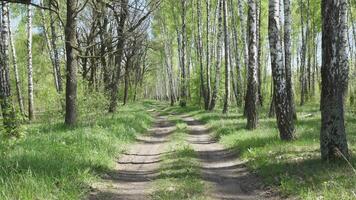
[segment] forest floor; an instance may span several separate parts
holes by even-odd
[[[37,121],[23,126],[24,137],[14,140],[0,137],[0,199],[9,200],[17,199],[26,200],[40,199],[53,200],[84,199],[88,197],[95,200],[108,199],[146,199],[161,200],[202,199],[265,199],[296,198],[310,200],[356,200],[356,194],[356,123],[355,113],[346,112],[346,127],[349,146],[352,157],[349,163],[328,163],[320,160],[319,144],[320,116],[319,106],[314,104],[297,108],[298,118],[296,125],[297,140],[290,142],[284,142],[279,139],[275,118],[266,117],[266,108],[261,108],[259,115],[259,127],[252,131],[246,129],[246,120],[242,115],[242,109],[231,108],[229,114],[222,114],[219,108],[212,112],[207,112],[198,107],[189,106],[185,108],[151,101],[143,101],[120,107],[117,113],[111,114],[106,113],[104,108],[100,109],[87,106],[82,107],[89,109],[81,113],[77,126],[70,128],[65,127],[60,113],[49,112],[42,116],[38,116]]]
[[[118,160],[115,169],[104,175],[102,180],[93,185],[94,189],[90,195],[88,200],[112,200],[116,199],[131,200],[157,199],[162,200],[202,199],[281,199],[276,193],[266,189],[262,184],[262,180],[248,170],[244,161],[240,160],[235,152],[226,148],[216,140],[212,138],[210,129],[201,122],[188,115],[179,115],[173,112],[162,115],[156,113],[156,119],[154,125],[147,134],[137,138],[137,143],[131,146]]]

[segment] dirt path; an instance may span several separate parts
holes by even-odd
[[[153,191],[152,182],[158,177],[161,158],[167,148],[168,138],[175,130],[175,124],[169,122],[167,117],[158,115],[155,125],[150,131],[151,135],[139,137],[136,144],[131,147],[118,161],[114,170],[109,173],[98,183],[93,186],[93,190],[88,199],[91,200],[145,200],[150,199],[150,195]],[[241,200],[280,199],[278,198],[261,189],[261,182],[256,176],[249,172],[242,161],[238,159],[236,154],[223,148],[223,146],[212,139],[206,126],[200,122],[188,116],[182,116],[182,118],[188,125],[189,134],[187,140],[192,145],[194,150],[198,153],[201,164],[202,178],[207,183],[208,187],[207,195],[206,199]]]
[[[208,195],[210,199],[239,200],[248,200],[252,199],[256,200],[265,199],[279,199],[279,198],[261,189],[262,188],[261,181],[254,175],[248,171],[243,162],[244,161],[239,160],[237,155],[231,151],[227,150],[220,144],[213,140],[210,136],[208,128],[205,125],[191,117],[184,116],[183,119],[188,125],[189,135],[188,140],[192,145],[194,150],[198,153],[202,168],[202,175],[205,182],[208,183],[209,187]]]
[[[117,163],[115,170],[107,174],[100,183],[95,184],[93,191],[89,196],[89,200],[134,200],[149,199],[149,195],[152,191],[151,183],[159,174],[160,156],[166,152],[164,152],[168,136],[175,131],[175,125],[168,121],[167,117],[158,116],[154,126],[150,131],[151,132],[150,136],[141,137],[137,138],[138,142],[134,145],[121,157]]]

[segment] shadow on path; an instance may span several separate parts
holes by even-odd
[[[137,138],[137,143],[130,148],[127,152],[122,155],[116,164],[115,169],[105,175],[100,182],[93,185],[93,190],[87,199],[92,200],[145,200],[149,199],[149,195],[151,192],[151,182],[157,178],[159,174],[159,166],[161,161],[160,157],[168,152],[164,152],[167,141],[168,143],[168,136],[174,132],[176,125],[168,121],[167,117],[158,115],[156,121],[152,129],[150,129],[147,135]]]
[[[230,149],[226,149],[210,136],[210,130],[201,122],[189,116],[183,116],[183,120],[188,124],[189,135],[188,140],[198,154],[201,165],[202,177],[204,181],[208,183],[209,187],[209,198],[214,199],[234,200],[265,199],[280,199],[278,196],[268,191],[263,190],[263,186],[260,179],[255,175],[249,172],[244,163],[244,162],[238,159],[238,155]]]

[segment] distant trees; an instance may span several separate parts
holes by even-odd
[[[322,80],[321,103],[321,129],[320,136],[321,156],[323,160],[343,159],[341,157],[349,158],[348,146],[346,136],[344,117],[344,106],[345,96],[348,85],[348,79],[349,65],[348,67],[347,40],[348,29],[347,22],[347,0],[341,0],[337,1],[333,0],[322,0],[322,59],[321,76]]]
[[[101,92],[108,100],[106,109],[111,113],[117,110],[119,99],[125,104],[129,102],[131,95],[135,101],[141,93],[144,97],[170,101],[171,105],[178,101],[183,107],[190,103],[195,103],[210,111],[220,105],[226,114],[231,106],[235,103],[239,111],[244,104],[244,114],[247,118],[247,129],[255,129],[258,124],[258,111],[267,106],[262,104],[266,95],[270,96],[270,116],[276,116],[281,140],[294,140],[294,122],[296,115],[294,97],[299,99],[302,106],[318,92],[319,60],[318,36],[322,31],[321,106],[322,115],[321,146],[323,159],[333,159],[338,152],[348,158],[344,121],[344,101],[348,87],[348,49],[353,50],[351,35],[356,36],[355,25],[349,31],[346,24],[352,22],[352,7],[347,7],[347,0],[322,0],[322,29],[320,33],[319,4],[309,0],[297,0],[294,5],[301,11],[297,16],[292,14],[291,0],[269,0],[268,38],[265,30],[267,19],[263,17],[267,9],[265,2],[258,0],[191,0],[143,1],[135,0],[95,1],[65,0],[65,13],[55,0],[44,1],[39,3],[22,0],[11,0],[1,3],[0,78],[0,98],[5,128],[10,132],[16,129],[15,107],[11,99],[10,80],[10,54],[12,59],[17,99],[21,114],[24,108],[16,50],[16,39],[11,32],[8,2],[26,4],[29,14],[23,16],[28,25],[26,33],[28,45],[24,52],[28,55],[28,60],[19,63],[27,63],[28,81],[28,97],[29,120],[35,119],[34,98],[34,86],[36,74],[33,74],[32,63],[35,59],[36,51],[32,52],[32,21],[36,27],[39,22],[45,41],[39,40],[47,46],[56,95],[62,96],[61,63],[65,63],[66,89],[65,123],[70,126],[76,125],[78,108],[77,95],[77,86],[83,86],[79,92]],[[32,19],[31,7],[41,9],[41,20]],[[293,78],[297,81],[296,94],[293,93]],[[64,34],[59,32],[64,25]],[[271,60],[271,75],[268,68]],[[299,24],[294,28],[292,21]],[[65,22],[61,20],[66,13]]]

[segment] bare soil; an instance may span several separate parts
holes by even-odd
[[[155,124],[153,128],[149,130],[150,134],[146,136],[139,137],[136,144],[131,147],[118,161],[114,170],[104,176],[101,181],[93,185],[93,190],[89,196],[88,200],[133,200],[150,199],[150,195],[153,191],[153,187],[152,182],[158,177],[161,158],[166,152],[169,137],[175,130],[175,124],[171,123],[166,116],[157,116]],[[243,161],[239,160],[237,154],[230,150],[226,149],[220,144],[211,138],[209,129],[202,123],[189,116],[182,116],[182,118],[188,125],[189,135],[187,139],[199,156],[199,160],[201,164],[202,179],[208,187],[206,199],[243,200],[247,200],[254,199],[258,200],[263,199],[280,199],[275,193],[264,189],[260,179],[254,174],[248,171]]]
[[[93,186],[94,190],[89,196],[89,200],[137,200],[148,199],[150,194],[152,191],[151,183],[159,174],[160,158],[165,152],[168,136],[173,133],[175,129],[175,125],[169,122],[166,116],[158,116],[154,126],[150,131],[149,129],[150,135],[139,137],[136,144],[132,146],[123,156],[121,156],[116,165],[115,170],[109,173],[103,178],[101,182],[97,183]]]
[[[260,179],[254,174],[248,171],[243,161],[239,159],[237,154],[233,151],[225,148],[211,137],[209,129],[202,123],[189,116],[183,116],[183,120],[188,124],[189,135],[188,140],[192,145],[194,150],[198,153],[201,164],[202,177],[208,186],[208,193],[209,199],[239,200],[281,199],[276,194],[276,193],[265,189]]]

